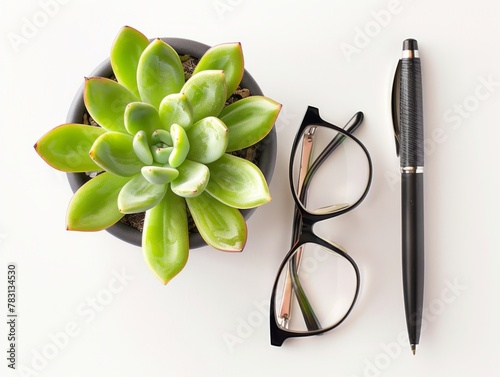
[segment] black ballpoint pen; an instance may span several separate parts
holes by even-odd
[[[402,255],[403,289],[406,320],[410,345],[414,355],[419,342],[422,320],[424,281],[424,211],[423,194],[424,186],[423,181],[424,159],[422,91],[421,68],[417,40],[408,39],[403,42],[403,51],[394,80],[393,93],[393,113],[397,150],[400,157],[402,209]]]

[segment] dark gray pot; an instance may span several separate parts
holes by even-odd
[[[270,183],[274,170],[276,160],[277,140],[276,131],[274,127],[272,131],[268,134],[259,147],[260,155],[260,161],[258,165],[265,177],[268,183]],[[185,39],[175,38],[161,38],[170,45],[180,54],[188,54],[199,59],[209,48],[209,46],[198,42]],[[142,233],[135,229],[125,224],[119,222],[114,225],[106,229],[109,233],[118,238],[134,245],[141,246],[142,242]],[[67,118],[67,123],[82,123],[83,115],[86,111],[83,99],[83,84],[78,91],[71,105]],[[74,193],[86,182],[90,179],[85,173],[67,173],[68,180]],[[249,89],[252,95],[264,95],[256,82],[250,74],[245,70],[241,86]],[[88,77],[109,77],[113,74],[109,59],[107,59],[98,66]],[[198,233],[194,233],[190,235],[190,249],[196,248],[207,245]],[[241,211],[245,219],[248,219],[255,210],[255,208]]]

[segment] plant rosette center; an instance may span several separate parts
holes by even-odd
[[[173,48],[160,39],[150,41],[134,28],[123,27],[111,47],[110,62],[117,81],[101,77],[85,78],[84,100],[87,111],[100,127],[72,123],[59,125],[41,137],[35,145],[36,152],[52,167],[67,172],[104,171],[78,189],[69,204],[66,221],[68,230],[97,231],[110,227],[127,214],[146,212],[142,236],[142,248],[146,261],[154,273],[165,284],[181,271],[187,261],[189,246],[187,215],[188,209],[203,240],[214,248],[227,251],[242,251],[247,237],[246,223],[238,209],[254,208],[271,201],[269,189],[261,170],[251,162],[230,154],[259,143],[271,130],[282,106],[265,96],[251,96],[225,106],[227,100],[237,88],[244,73],[243,54],[239,43],[222,44],[210,48],[200,59],[191,77],[186,81],[180,57]]]

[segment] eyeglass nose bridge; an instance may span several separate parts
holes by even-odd
[[[306,216],[307,217],[302,216],[300,226],[301,230],[299,234],[308,234],[310,233],[314,234],[313,230],[314,226],[318,221],[313,218]]]

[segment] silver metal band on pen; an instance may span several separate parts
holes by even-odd
[[[415,58],[419,58],[419,51],[417,50],[403,50],[402,53],[402,58],[404,59]]]
[[[424,171],[424,167],[422,166],[419,166],[415,167],[402,167],[401,166],[400,171],[402,174],[406,174],[423,173]]]

